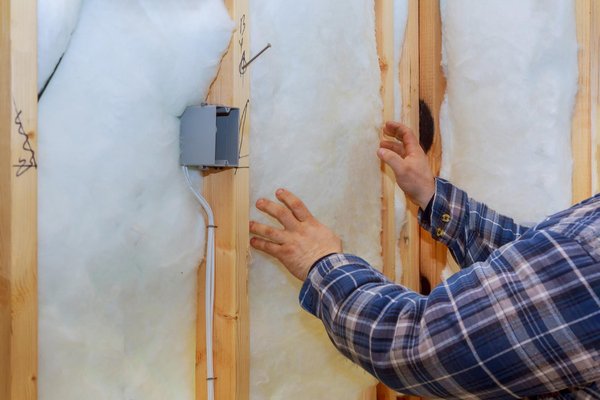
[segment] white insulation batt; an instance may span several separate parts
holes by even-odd
[[[374,3],[370,0],[350,0],[343,3],[319,0],[254,0],[250,2],[253,49],[255,53],[269,41],[274,46],[252,66],[251,201],[255,202],[260,197],[274,198],[275,189],[286,187],[302,198],[315,216],[341,236],[345,251],[358,254],[380,268],[381,192],[380,164],[375,154],[378,144],[378,130],[381,124],[380,74],[375,40]],[[251,399],[357,399],[364,389],[374,384],[374,379],[342,357],[329,341],[320,321],[300,309],[297,296],[301,285],[277,261],[253,251],[250,272],[251,363],[250,368]],[[267,221],[253,209],[252,218]]]
[[[204,225],[196,203],[186,187],[179,166],[179,117],[187,105],[201,103],[217,70],[220,58],[228,44],[233,26],[221,0],[86,0],[82,4],[80,17],[63,58],[39,103],[39,399],[44,400],[105,400],[194,399],[196,270],[203,253]],[[40,38],[40,62],[54,66],[65,47],[64,40],[47,42]],[[64,23],[66,16],[56,17],[55,0],[40,0],[40,24]],[[47,31],[69,32],[63,25],[40,28],[40,35]],[[72,27],[75,9],[64,9]]]
[[[72,34],[76,27],[80,11],[82,0],[38,0],[37,4],[38,20],[38,92],[42,89],[55,69],[61,58],[68,46]]]
[[[577,87],[577,49],[574,2],[562,0],[442,0],[444,67],[447,78],[447,92],[441,115],[441,127],[443,142],[443,160],[442,175],[468,191],[470,195],[486,203],[498,211],[515,217],[518,221],[528,223],[535,222],[554,212],[569,206],[571,199],[571,121]]]

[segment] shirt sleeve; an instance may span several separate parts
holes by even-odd
[[[426,210],[419,210],[418,218],[421,226],[431,234],[434,239],[445,244],[458,264],[463,268],[476,262],[485,260],[496,249],[520,237],[528,228],[516,223],[510,218],[493,211],[484,204],[469,198],[467,194],[441,178],[436,178],[436,185],[435,194]]]
[[[391,282],[361,258],[345,254],[335,254],[319,261],[311,271],[300,292],[300,303],[304,309],[321,319],[331,340],[340,352],[394,390],[404,393],[436,398],[482,398],[509,399],[548,393],[593,381],[598,370],[594,350],[594,343],[600,324],[600,317],[593,322],[587,317],[600,313],[586,281],[576,274],[592,274],[597,264],[575,241],[550,233],[530,233],[527,238],[493,253],[489,260],[464,269],[437,287],[426,297]],[[577,260],[579,271],[573,271],[572,260]],[[593,285],[600,286],[600,276]],[[560,254],[569,254],[567,259]]]

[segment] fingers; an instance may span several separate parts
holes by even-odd
[[[294,227],[298,222],[290,210],[286,207],[280,204],[264,199],[259,199],[256,204],[257,209],[268,214],[278,220],[286,229]]]
[[[285,235],[283,230],[279,229],[266,225],[253,221],[251,221],[249,227],[251,233],[261,236],[268,240],[277,244],[283,244]]]
[[[419,143],[416,137],[412,132],[407,126],[397,122],[390,121],[386,123],[384,133],[389,136],[393,136],[394,137],[402,142],[407,153],[421,150]]]
[[[384,128],[384,133],[388,135],[388,136],[392,136],[398,139],[402,139],[403,136],[408,133],[411,133],[411,130],[405,125],[401,123],[393,121],[387,121]]]
[[[301,222],[305,221],[312,217],[312,215],[308,209],[302,201],[292,193],[288,191],[283,189],[279,189],[276,193],[277,198],[284,203],[297,219]]]
[[[391,167],[397,177],[401,174],[404,168],[404,161],[401,156],[390,150],[384,148],[380,148],[377,152],[378,157],[388,165]]]
[[[388,149],[393,151],[397,154],[404,158],[406,155],[406,151],[403,144],[399,142],[385,141],[381,141],[380,143],[380,147]]]
[[[254,237],[250,242],[251,246],[258,250],[262,251],[272,256],[277,258],[280,254],[281,249],[281,245],[273,243],[263,239]]]

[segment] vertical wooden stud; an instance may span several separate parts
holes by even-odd
[[[399,69],[402,100],[402,106],[401,121],[410,128],[418,135],[419,129],[420,70],[419,65],[420,61],[419,52],[419,0],[408,0],[408,17]],[[400,244],[400,253],[403,269],[400,284],[416,292],[420,292],[420,230],[417,218],[418,206],[407,200],[407,219],[401,233]],[[419,400],[419,397],[405,395],[396,397],[397,399],[410,400]]]
[[[394,115],[394,91],[395,79],[393,75],[394,47],[393,2],[389,0],[375,0],[376,26],[376,37],[381,75],[381,93],[383,101],[383,121],[393,120]],[[395,216],[394,201],[395,177],[391,169],[382,162],[382,238],[383,273],[391,280],[395,280],[395,249],[396,245],[395,230]]]
[[[401,121],[418,134],[419,130],[419,5],[418,0],[409,0],[408,7],[408,17],[399,69],[402,101]],[[419,225],[417,220],[418,206],[407,200],[407,217],[406,222],[402,230],[399,244],[403,270],[400,284],[418,292],[420,288],[419,253],[420,249],[419,236]]]
[[[592,191],[592,105],[590,81],[591,63],[591,22],[592,0],[577,0],[575,4],[576,16],[577,38],[579,45],[578,64],[579,68],[578,89],[572,127],[573,180],[572,199],[574,203],[578,202],[590,196]]]
[[[204,180],[204,195],[213,208],[216,226],[216,249],[214,337],[215,399],[246,400],[249,395],[249,319],[247,281],[248,272],[249,220],[249,169],[247,156],[249,149],[249,109],[250,81],[249,70],[241,67],[250,58],[248,0],[226,0],[225,3],[236,26],[230,46],[222,61],[219,73],[209,92],[208,102],[238,107],[240,111],[241,151],[240,168],[207,173]],[[204,267],[199,270],[197,344],[197,399],[206,399],[206,377],[205,370],[206,352],[204,341]]]
[[[591,5],[590,22],[590,50],[591,54],[590,59],[590,80],[591,100],[592,156],[592,194],[600,192],[600,93],[600,2],[596,1],[592,1]]]
[[[0,2],[0,160],[1,164],[0,171],[0,398],[12,400],[35,400],[37,396],[37,176],[37,87],[37,24],[35,0],[8,0]]]
[[[420,138],[422,143],[431,143],[428,153],[431,167],[436,175],[440,172],[442,152],[439,119],[439,114],[445,91],[445,79],[441,67],[441,53],[442,43],[440,9],[438,0],[419,0],[419,7],[419,82],[419,89],[421,102],[420,119],[424,118],[429,112],[433,120],[434,132],[425,132],[420,130]],[[446,265],[447,251],[446,247],[432,238],[428,232],[421,230],[420,255],[421,281],[421,290],[426,294],[435,286],[441,282],[441,274]]]
[[[375,0],[375,19],[376,39],[381,75],[381,94],[383,102],[383,121],[393,120],[394,115],[394,86],[397,78],[393,75],[394,51],[394,15],[393,2],[389,0]],[[395,226],[395,206],[394,202],[395,188],[395,177],[393,171],[382,162],[381,166],[382,174],[382,231],[381,236],[383,263],[383,272],[390,280],[395,281],[395,261],[396,249]],[[396,398],[393,391],[382,384],[378,384],[376,392],[377,400],[391,400]]]

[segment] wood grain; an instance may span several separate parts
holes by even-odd
[[[394,48],[393,2],[386,0],[376,0],[375,4],[377,49],[381,74],[381,95],[383,102],[383,121],[393,120],[394,115],[394,93],[395,77],[393,76]],[[382,231],[381,236],[383,263],[383,272],[391,281],[395,280],[395,255],[396,251],[394,198],[395,178],[392,170],[382,162],[381,166],[382,174]],[[383,137],[383,130],[380,135]]]
[[[577,40],[579,44],[578,63],[579,72],[578,87],[574,116],[572,122],[572,149],[573,159],[572,200],[574,204],[592,195],[592,105],[590,81],[591,75],[591,22],[592,0],[577,0],[575,4],[576,14]]]
[[[420,99],[426,103],[432,115],[434,123],[434,131],[433,144],[428,153],[430,163],[435,175],[439,173],[441,162],[442,153],[439,117],[439,112],[444,96],[446,83],[441,67],[441,52],[442,42],[439,0],[419,0],[419,7],[419,87]],[[447,250],[444,245],[434,240],[428,232],[421,230],[420,253],[421,291],[426,294],[434,287],[441,282],[441,274],[446,265],[447,259]]]
[[[37,169],[26,165],[36,165],[32,157],[37,154],[37,53],[37,25],[35,0],[7,0],[0,3],[0,225],[0,398],[14,400],[33,400],[37,398]]]
[[[419,7],[418,0],[409,0],[408,9],[408,17],[399,70],[402,100],[401,122],[408,126],[418,135],[419,131]],[[402,262],[402,275],[399,283],[415,291],[420,292],[420,271],[419,267],[420,247],[420,230],[417,218],[418,206],[407,200],[407,214],[405,224],[401,232],[399,245]]]
[[[212,171],[204,175],[204,195],[212,206],[217,227],[215,236],[216,246],[214,340],[215,398],[221,400],[231,399],[244,400],[249,398],[249,313],[247,280],[248,274],[249,234],[248,230],[249,214],[249,172],[248,157],[242,157],[239,169],[230,169],[223,171]],[[250,84],[249,69],[243,75],[240,71],[241,60],[250,60],[248,5],[248,0],[229,0],[224,1],[237,27],[228,50],[222,61],[218,76],[212,85],[207,102],[239,107],[241,114],[241,157],[249,153],[249,104]],[[196,399],[206,399],[206,378],[205,369],[206,351],[204,343],[204,270],[202,265],[198,275],[198,303],[196,393]]]
[[[375,18],[376,40],[381,76],[381,95],[383,103],[382,117],[384,122],[394,119],[394,87],[397,78],[393,75],[394,51],[394,17],[393,2],[388,0],[375,0]],[[382,177],[382,228],[381,237],[383,264],[383,272],[390,280],[396,281],[395,263],[397,240],[395,236],[395,187],[396,183],[394,173],[383,161],[381,165]],[[391,400],[396,398],[395,392],[380,383],[376,389],[377,400]],[[383,128],[380,135],[383,139]]]
[[[591,120],[592,150],[593,154],[592,161],[592,195],[600,191],[600,92],[600,1],[594,1],[591,3],[590,24],[590,79],[591,101]]]

